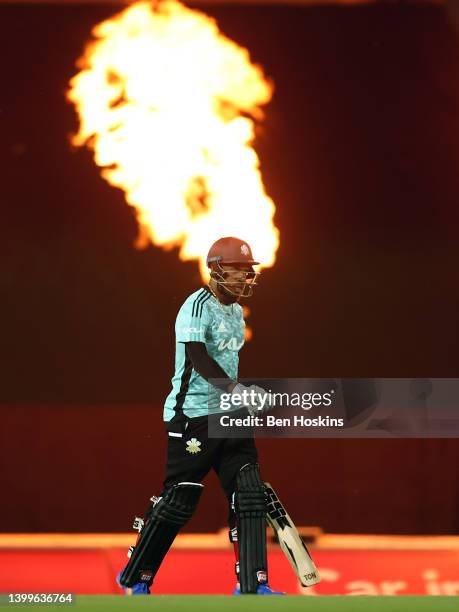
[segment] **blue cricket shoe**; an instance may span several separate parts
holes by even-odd
[[[131,587],[124,587],[120,582],[120,577],[124,569],[119,572],[116,578],[117,583],[123,590],[126,595],[150,595],[150,589],[147,583],[141,582],[135,584]]]
[[[268,584],[260,584],[258,587],[256,595],[283,595],[287,594],[285,592],[275,591],[270,588]],[[241,595],[240,586],[239,582],[237,582],[235,588],[233,592],[233,595]]]

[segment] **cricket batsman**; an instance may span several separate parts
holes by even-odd
[[[193,515],[203,489],[202,481],[211,469],[215,470],[229,503],[229,533],[235,549],[237,581],[233,594],[283,595],[270,588],[268,581],[266,534],[267,495],[257,461],[257,450],[253,438],[208,438],[209,398],[209,380],[218,378],[224,392],[239,395],[245,409],[251,414],[257,414],[256,393],[243,393],[249,389],[264,392],[261,388],[253,386],[248,388],[237,382],[238,372],[238,353],[244,343],[244,321],[240,299],[251,296],[258,276],[253,267],[258,264],[253,258],[250,245],[234,236],[218,239],[211,247],[206,260],[211,275],[209,284],[190,295],[179,310],[175,327],[176,340],[175,371],[172,381],[172,389],[164,404],[164,420],[168,437],[166,473],[162,493],[157,497],[153,496],[144,518],[136,520],[134,525],[139,531],[136,545],[130,549],[129,561],[118,577],[118,582],[127,594],[149,594],[156,573],[179,531]]]

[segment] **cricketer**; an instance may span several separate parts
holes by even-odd
[[[179,531],[193,515],[203,489],[202,481],[211,469],[215,470],[229,503],[229,535],[235,551],[236,583],[233,594],[283,595],[269,586],[267,558],[266,529],[269,508],[277,513],[269,523],[276,530],[280,503],[274,506],[260,475],[254,438],[208,438],[208,379],[219,379],[225,392],[244,397],[243,409],[253,416],[261,409],[254,398],[258,394],[242,393],[248,389],[264,390],[254,385],[247,387],[238,382],[238,353],[244,343],[244,321],[240,299],[251,296],[258,277],[251,248],[245,241],[232,237],[218,239],[211,247],[206,260],[210,273],[209,284],[190,295],[179,310],[175,326],[175,372],[172,379],[172,389],[165,401],[164,418],[168,439],[166,472],[161,495],[152,497],[144,519],[136,519],[134,526],[139,532],[136,544],[128,553],[129,561],[116,579],[127,594],[149,594],[155,575]],[[316,570],[308,555],[309,572]],[[284,519],[280,519],[282,529],[286,527]],[[316,575],[310,584],[319,581]]]

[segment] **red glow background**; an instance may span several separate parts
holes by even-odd
[[[269,377],[457,376],[459,359],[458,309],[459,133],[459,39],[441,6],[389,5],[347,8],[257,7],[205,7],[218,20],[224,33],[250,49],[252,56],[276,82],[276,93],[256,143],[268,192],[278,204],[276,219],[282,238],[277,267],[266,272],[250,307],[254,338],[241,355],[241,375]],[[87,151],[70,149],[68,135],[77,128],[74,111],[65,101],[65,89],[92,25],[120,9],[112,6],[1,6],[0,13],[1,220],[0,224],[1,332],[0,438],[2,531],[127,531],[132,516],[143,512],[146,500],[161,487],[165,445],[161,413],[173,368],[173,321],[181,303],[200,283],[197,266],[178,262],[175,252],[135,251],[136,222],[121,193],[104,184]],[[454,440],[264,440],[259,444],[264,476],[273,483],[296,522],[337,532],[459,533],[459,444]],[[225,524],[226,503],[212,475],[190,530],[212,531]]]

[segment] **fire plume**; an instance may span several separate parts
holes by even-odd
[[[211,243],[222,236],[234,235],[249,242],[257,259],[266,267],[273,265],[278,244],[278,231],[273,222],[275,206],[263,187],[259,159],[254,149],[255,122],[263,119],[262,107],[270,101],[274,89],[260,67],[251,63],[248,51],[221,34],[215,20],[174,0],[165,0],[157,3],[139,2],[93,28],[93,37],[77,64],[80,72],[71,79],[67,97],[75,106],[79,117],[79,131],[72,139],[73,145],[90,147],[104,179],[124,191],[127,203],[135,208],[139,227],[137,246],[142,247],[150,243],[166,248],[179,247],[179,257],[184,260],[197,259],[205,277],[204,257]]]

